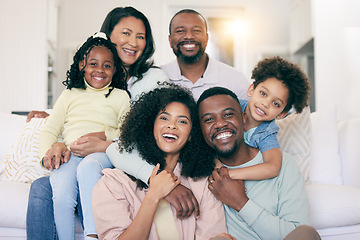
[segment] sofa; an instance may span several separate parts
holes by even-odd
[[[336,106],[330,106],[312,113],[308,109],[301,114],[292,114],[278,122],[280,129],[278,136],[282,149],[294,156],[304,177],[310,206],[311,222],[324,240],[349,240],[360,239],[360,145],[360,117],[337,122]],[[38,119],[25,123],[26,116],[4,113],[0,113],[0,128],[2,135],[0,139],[0,239],[26,239],[26,215],[29,190],[32,181],[39,177],[50,173],[38,166],[38,135],[45,120]],[[76,239],[83,239],[81,228],[78,220]]]

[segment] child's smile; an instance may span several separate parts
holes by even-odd
[[[268,78],[268,79],[260,83],[254,89],[254,85],[250,85],[248,92],[249,100],[248,105],[245,111],[247,116],[251,116],[252,120],[260,122],[265,121],[270,121],[276,118],[281,118],[289,96],[289,91],[283,82],[275,78]],[[248,121],[249,125],[251,123]]]
[[[84,76],[88,84],[97,89],[101,89],[109,85],[111,82],[116,69],[114,63],[113,56],[109,49],[103,46],[96,46],[91,50],[86,59],[86,65],[84,69]],[[80,69],[84,67],[83,60],[79,65]]]

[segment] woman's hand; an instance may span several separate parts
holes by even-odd
[[[113,142],[107,141],[106,142],[106,138],[104,132],[99,132],[97,133],[91,133],[84,135],[78,139],[70,145],[70,148],[74,155],[80,157],[85,157],[90,154],[92,153],[99,152],[105,152],[107,147]]]
[[[42,160],[43,164],[44,167],[50,170],[57,169],[59,168],[61,164],[68,162],[69,159],[71,154],[70,150],[66,147],[64,143],[60,142],[59,142],[52,144],[52,148],[49,149],[46,153]]]
[[[31,111],[27,116],[26,122],[28,122],[33,118],[45,118],[49,116],[49,114],[44,111]]]
[[[169,172],[166,170],[161,171],[158,175],[157,173],[160,167],[160,164],[157,164],[155,168],[153,170],[150,179],[150,187],[148,192],[147,195],[152,198],[156,201],[158,201],[166,197],[176,186],[180,184],[180,181],[177,176],[175,176],[173,172]]]

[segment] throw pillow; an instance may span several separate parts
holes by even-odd
[[[288,153],[294,157],[304,178],[304,182],[309,182],[309,175],[311,159],[311,133],[310,112],[310,108],[306,107],[300,114],[293,113],[282,119],[276,121],[279,127],[278,138],[282,151]]]
[[[0,179],[3,181],[21,182],[30,183],[42,176],[47,175],[51,172],[41,167],[40,163],[39,148],[39,140],[40,132],[45,123],[48,118],[33,118],[30,122],[26,123],[24,128],[21,130],[19,134],[10,148],[10,151],[6,155],[4,161],[5,167],[4,172],[0,175]]]
[[[310,173],[310,180],[315,183],[332,184],[342,184],[341,162],[339,152],[337,125],[337,114],[335,105],[330,105],[311,114],[312,132],[312,163]]]

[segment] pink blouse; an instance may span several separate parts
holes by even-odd
[[[104,175],[93,188],[92,203],[93,215],[99,239],[117,239],[129,226],[139,210],[143,199],[146,193],[146,189],[139,189],[134,181],[133,181],[119,169],[106,169],[102,171]],[[171,206],[172,211],[180,239],[187,240],[195,239],[197,240],[208,239],[222,233],[227,232],[225,221],[224,210],[221,202],[217,200],[209,190],[208,185],[207,178],[203,178],[196,181],[190,178],[186,178],[180,175],[180,164],[178,164],[173,173],[180,178],[182,185],[188,188],[192,191],[198,202],[200,207],[200,214],[199,218],[195,219],[194,215],[184,220],[176,219],[176,210]],[[154,224],[153,223],[149,236],[149,240],[158,240]]]

